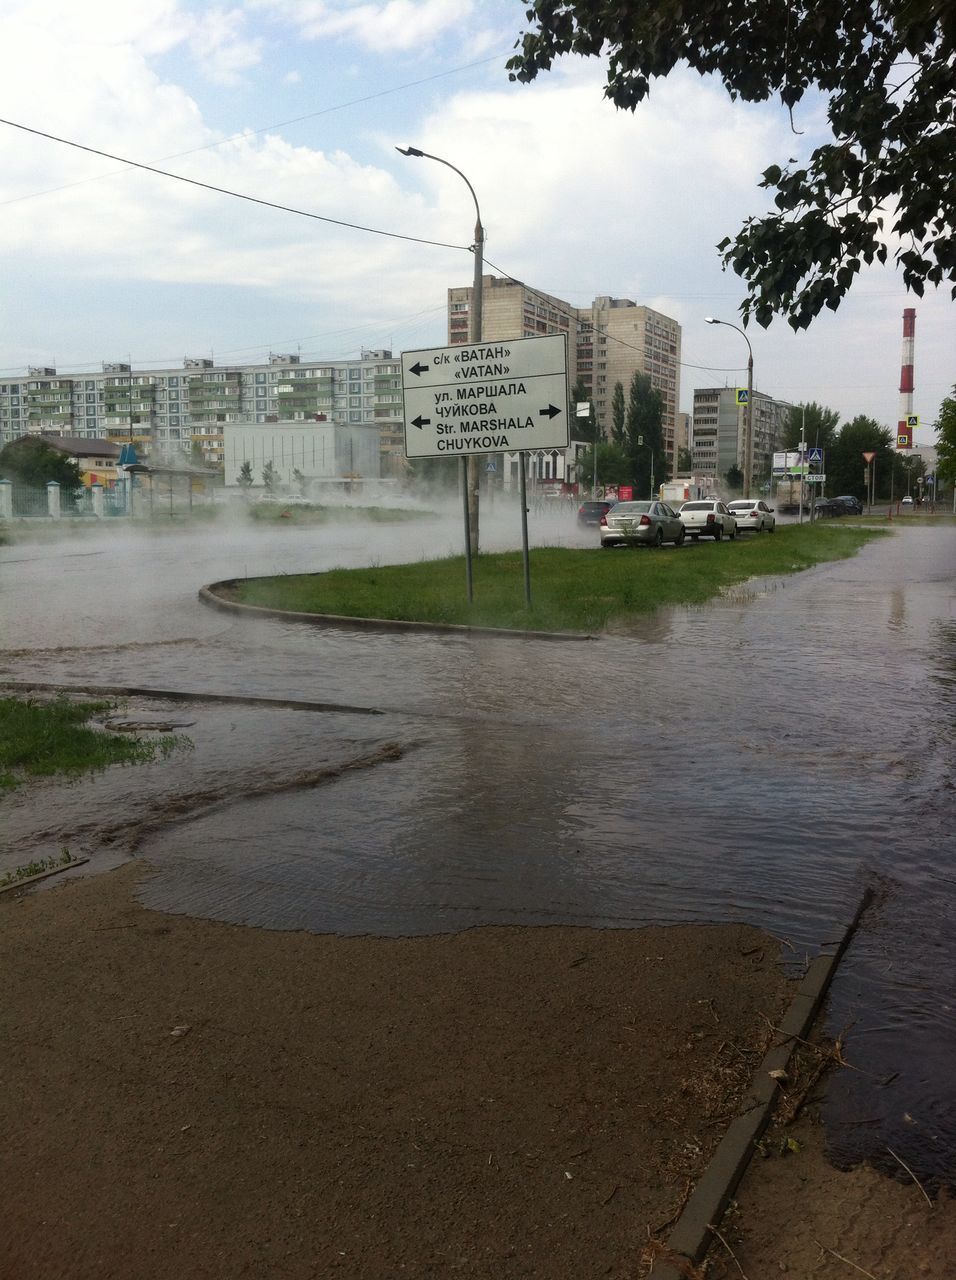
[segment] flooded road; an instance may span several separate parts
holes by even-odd
[[[956,1181],[956,1107],[951,1080],[956,1051],[956,843],[952,833],[956,758],[956,531],[902,527],[853,558],[783,580],[752,584],[709,606],[661,612],[628,635],[571,644],[501,638],[335,631],[215,613],[195,600],[199,585],[219,578],[401,561],[459,552],[458,523],[451,519],[408,526],[118,535],[113,529],[74,542],[1,548],[0,679],[83,685],[120,685],[340,704],[378,714],[304,712],[286,707],[176,707],[197,746],[175,763],[181,800],[169,826],[149,807],[163,786],[159,766],[122,772],[94,788],[53,787],[51,811],[80,814],[92,830],[104,805],[122,813],[132,787],[154,820],[137,829],[136,849],[154,868],[140,896],[155,908],[269,927],[381,934],[433,933],[486,924],[633,926],[650,922],[745,921],[784,937],[798,961],[835,939],[868,885],[879,895],[839,972],[828,1016],[858,1071],[843,1071],[829,1088],[829,1133],[839,1159],[869,1158],[892,1172],[891,1147],[922,1177]],[[532,526],[538,544],[594,545],[592,534],[576,535],[567,515],[551,515]],[[488,529],[487,550],[515,544],[515,527]],[[724,544],[662,554],[734,554]],[[225,773],[238,782],[228,796],[218,784]],[[27,819],[13,801],[14,828]]]

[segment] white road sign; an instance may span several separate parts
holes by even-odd
[[[402,371],[406,457],[454,456],[568,447],[569,437],[566,334],[472,344],[402,353]]]

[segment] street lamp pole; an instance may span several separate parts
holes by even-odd
[[[744,474],[743,496],[748,499],[751,495],[753,462],[753,355],[751,343],[744,330],[730,322],[711,317],[704,317],[707,324],[721,324],[736,330],[746,341],[748,348],[748,372],[747,403],[745,409]]]
[[[482,338],[483,274],[483,256],[484,234],[477,197],[471,183],[464,173],[447,160],[414,147],[395,148],[403,156],[431,159],[449,168],[464,181],[474,201],[476,216],[473,251],[474,255],[474,270],[472,304],[470,312],[469,336],[472,343],[480,343]],[[472,597],[471,580],[471,557],[478,554],[479,540],[479,458],[475,455],[461,459],[461,472],[463,481],[466,536],[468,553],[469,601]]]

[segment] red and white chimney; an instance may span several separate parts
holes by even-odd
[[[910,421],[913,413],[915,322],[916,313],[914,308],[906,308],[903,312],[903,327],[899,417],[897,440],[897,449],[911,449],[913,445],[913,428]]]

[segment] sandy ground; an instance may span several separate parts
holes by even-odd
[[[167,1277],[642,1276],[648,1235],[663,1237],[716,1144],[791,992],[771,939],[743,926],[694,926],[611,932],[579,929],[477,929],[453,936],[407,939],[342,938],[270,932],[157,914],[133,899],[139,865],[111,872],[0,900],[0,971],[3,975],[0,1075],[1,1275],[3,1280]],[[915,1185],[902,1186],[864,1170],[839,1175],[825,1163],[821,1136],[808,1119],[799,1124],[800,1152],[755,1163],[723,1233],[737,1260],[714,1254],[711,1275],[842,1277],[861,1273],[823,1251],[826,1244],[875,1277],[948,1276],[956,1225],[951,1202],[929,1210]]]

